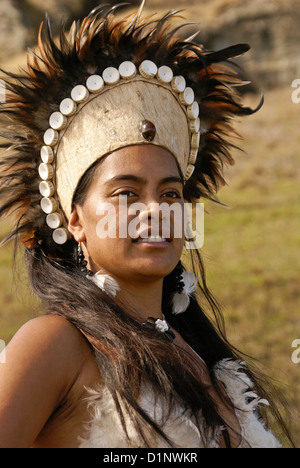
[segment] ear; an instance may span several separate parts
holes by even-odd
[[[81,219],[81,212],[80,207],[76,206],[74,206],[69,220],[68,227],[69,230],[77,242],[82,242],[86,241],[86,237],[84,228]]]

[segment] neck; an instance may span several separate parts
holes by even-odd
[[[154,281],[142,283],[125,283],[118,278],[117,280],[121,288],[117,296],[117,300],[133,318],[141,322],[146,321],[149,317],[153,317],[157,319],[163,319],[162,309],[161,305],[162,301],[162,290],[163,280],[161,279]]]

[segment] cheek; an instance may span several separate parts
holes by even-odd
[[[179,261],[181,257],[183,250],[185,241],[184,238],[174,238],[172,242],[173,247],[174,251],[174,255],[178,260]]]
[[[126,244],[127,239],[109,238],[111,237],[101,238],[97,236],[88,237],[86,246],[88,251],[90,264],[93,265],[93,271],[97,271],[102,269],[113,274],[123,267],[127,265],[130,258],[128,244]]]
[[[82,223],[86,236],[91,242],[92,240],[96,241],[97,239],[101,240],[107,237],[111,238],[116,237],[116,214],[114,206],[104,201],[100,197],[92,196],[84,206],[82,213]]]
[[[124,257],[131,241],[126,235],[127,229],[126,230],[127,223],[124,221],[121,225],[117,211],[112,204],[102,203],[98,202],[94,209],[89,209],[85,214],[85,230],[88,253],[91,258],[95,263],[99,264],[107,262],[118,262],[121,257]],[[122,230],[124,231],[124,235],[122,235]]]

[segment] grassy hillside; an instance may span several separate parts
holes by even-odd
[[[293,426],[298,448],[300,444],[299,428],[300,388],[300,364],[294,364],[291,359],[293,339],[300,339],[300,322],[299,317],[300,295],[299,287],[300,271],[300,220],[299,191],[300,181],[299,154],[300,136],[298,128],[300,105],[292,104],[290,88],[266,92],[264,108],[258,113],[248,118],[239,127],[245,138],[243,146],[245,153],[237,153],[237,163],[228,173],[227,181],[231,184],[220,193],[220,199],[231,207],[225,208],[206,203],[206,208],[209,212],[205,219],[205,240],[203,251],[206,261],[210,286],[223,305],[230,338],[233,343],[243,351],[258,359],[263,370],[283,384],[283,388],[293,410]]]

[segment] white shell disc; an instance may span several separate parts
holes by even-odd
[[[59,136],[58,132],[55,130],[51,128],[49,128],[44,134],[44,139],[45,145],[50,146],[55,146],[58,140]]]
[[[101,76],[97,75],[91,75],[87,80],[86,85],[88,89],[91,93],[96,93],[101,91],[102,90],[104,86],[104,82]]]
[[[180,102],[184,105],[192,105],[195,95],[194,97],[194,92],[192,88],[188,87],[182,92],[184,93],[180,93],[179,98],[180,98]]]
[[[130,61],[125,61],[119,66],[119,70],[120,76],[124,79],[130,79],[134,77],[136,75],[137,71],[136,67],[134,63]]]
[[[195,119],[199,117],[199,105],[197,101],[194,101],[191,105],[187,107],[187,114],[190,119]]]
[[[50,214],[46,217],[46,222],[49,227],[53,229],[55,229],[59,228],[62,224],[62,217],[60,213],[54,212]]]
[[[185,176],[185,180],[188,180],[192,175],[195,169],[195,167],[193,165],[189,164],[187,168]]]
[[[59,228],[55,230],[52,235],[54,242],[60,245],[62,245],[66,243],[69,237],[69,233],[68,233],[67,229],[63,228]]]
[[[152,78],[156,75],[158,70],[156,64],[153,62],[149,60],[145,60],[140,64],[139,71],[140,73],[143,77],[148,78]]]
[[[193,133],[191,139],[191,148],[193,149],[197,149],[199,148],[200,140],[200,134],[199,132],[197,133]]]
[[[53,198],[43,197],[45,198],[42,198],[41,202],[40,202],[42,210],[47,214],[53,213],[56,209],[57,207],[57,203],[55,199]]]
[[[182,76],[175,76],[172,81],[171,84],[173,90],[178,93],[182,93],[185,89],[186,85],[186,81],[184,77]]]
[[[107,67],[103,72],[102,77],[105,83],[109,85],[112,85],[117,83],[120,79],[120,74],[118,70],[114,67]]]
[[[53,195],[55,190],[53,185],[52,182],[48,181],[42,181],[39,185],[39,190],[42,196],[47,198],[52,196]]]
[[[42,161],[47,164],[48,163],[52,163],[54,158],[54,154],[52,148],[49,146],[43,146],[41,149],[40,153]]]
[[[193,165],[193,163],[194,165],[197,159],[198,151],[197,149],[191,149],[189,160],[189,164]]]
[[[71,97],[75,102],[80,103],[81,103],[87,100],[89,96],[89,92],[87,88],[85,86],[81,85],[78,85],[74,87],[71,93]]]
[[[55,130],[61,130],[66,127],[67,122],[67,118],[62,113],[58,112],[54,112],[50,117],[49,122],[50,126]]]
[[[39,174],[41,179],[45,181],[52,179],[54,172],[53,168],[50,164],[42,163],[39,166]]]
[[[200,129],[200,121],[199,117],[196,119],[192,120],[191,119],[189,123],[190,129],[192,132],[193,133],[198,133]]]
[[[68,116],[75,114],[77,107],[76,103],[71,98],[67,98],[63,100],[60,105],[60,111],[63,115]]]
[[[159,82],[164,83],[169,83],[172,81],[173,77],[173,72],[171,68],[167,66],[160,66],[157,73],[157,78]]]

